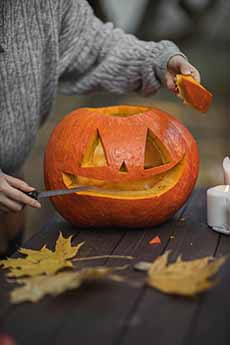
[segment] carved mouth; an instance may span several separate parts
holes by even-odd
[[[98,191],[83,191],[76,194],[83,195],[100,197],[104,197],[116,199],[139,199],[150,198],[154,196],[158,196],[166,192],[177,184],[182,174],[184,168],[185,162],[185,158],[181,158],[183,159],[175,166],[171,169],[161,174],[150,177],[149,178],[135,181],[125,182],[111,182],[103,180],[92,178],[77,176],[67,173],[62,173],[63,182],[68,189],[73,188],[78,185],[95,186],[101,189]]]

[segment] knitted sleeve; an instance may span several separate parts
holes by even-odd
[[[60,92],[67,94],[80,94],[92,91],[105,90],[116,93],[124,93],[128,91],[143,91],[144,95],[156,92],[162,83],[169,58],[177,54],[183,55],[175,45],[171,41],[149,42],[138,40],[134,35],[126,34],[121,29],[115,29],[111,23],[104,24],[98,18],[94,16],[93,12],[86,0],[64,0],[62,6],[61,25],[59,41],[59,62]]]

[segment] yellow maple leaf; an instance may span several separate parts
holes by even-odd
[[[18,252],[27,256],[27,260],[31,261],[32,262],[39,261],[45,258],[52,257],[55,255],[54,252],[47,248],[45,244],[41,249],[37,250],[30,249],[24,248],[20,248],[18,251]],[[16,258],[15,260],[17,260]]]
[[[57,258],[48,258],[35,263],[30,263],[25,261],[20,267],[12,268],[11,266],[10,272],[6,275],[11,278],[16,278],[25,276],[29,276],[33,277],[44,274],[49,275],[55,274],[55,273],[64,268],[72,268],[73,266],[71,262],[66,260],[64,260]]]
[[[54,274],[58,271],[64,268],[69,267],[73,267],[72,262],[68,260],[77,255],[78,252],[83,243],[80,243],[75,246],[72,246],[71,243],[72,236],[65,238],[63,236],[61,232],[56,243],[55,250],[53,251],[44,246],[39,250],[35,250],[24,248],[19,249],[19,253],[27,256],[23,258],[13,259],[10,258],[5,260],[0,261],[0,266],[11,270],[8,274],[8,277],[13,277],[32,276],[32,277],[43,274],[48,274],[46,275]]]
[[[72,246],[71,244],[72,236],[65,238],[63,236],[61,232],[56,243],[55,249],[55,253],[58,253],[59,256],[66,260],[75,257],[81,247],[84,243],[85,242],[80,243],[75,246]]]
[[[93,268],[86,268],[81,270],[77,272],[69,271],[71,272],[61,272],[55,275],[49,276],[39,276],[30,278],[26,278],[18,280],[18,283],[24,285],[21,287],[17,287],[11,292],[10,297],[12,303],[20,303],[26,301],[37,302],[46,295],[51,295],[55,296],[60,294],[68,290],[76,289],[80,287],[84,282],[98,280],[105,278],[107,278],[115,280],[119,280],[117,275],[113,275],[114,271],[126,269],[126,266],[120,267],[99,267],[101,266]]]
[[[216,284],[216,280],[210,280],[217,272],[226,260],[226,257],[222,257],[217,259],[210,257],[188,261],[182,261],[180,256],[175,263],[169,264],[167,265],[169,253],[171,253],[168,250],[165,254],[157,258],[150,266],[148,270],[148,275],[147,282],[150,287],[153,287],[165,293],[170,294],[182,295],[188,297],[190,297],[200,293],[212,287]]]

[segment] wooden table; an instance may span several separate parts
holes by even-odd
[[[215,345],[230,344],[230,266],[226,264],[221,270],[219,276],[221,280],[220,284],[208,292],[192,300],[164,295],[141,284],[135,288],[123,283],[105,281],[83,287],[78,290],[72,291],[55,298],[47,297],[37,304],[25,303],[18,305],[10,305],[7,298],[7,293],[9,288],[2,271],[0,279],[0,304],[1,332],[9,334],[15,338],[18,345],[79,345],[142,345],[146,344],[169,345]],[[66,235],[74,234],[74,243],[86,241],[81,251],[81,256],[100,255],[104,254],[133,255],[136,261],[145,260],[151,261],[169,248],[172,252],[171,260],[174,260],[181,253],[186,260],[210,255],[219,256],[230,253],[230,237],[220,235],[210,230],[205,223],[205,190],[196,190],[186,205],[175,218],[165,224],[154,229],[136,230],[121,229],[117,230],[110,229],[98,230],[76,230],[57,215],[49,221],[43,231],[38,233],[26,243],[24,247],[38,248],[47,243],[52,249],[60,230]],[[89,265],[117,265],[125,262],[111,259],[97,262],[83,262],[78,267]],[[145,275],[141,272],[135,272],[132,267],[128,270],[130,277],[142,282]],[[149,245],[149,241],[154,235],[160,235],[162,245]]]

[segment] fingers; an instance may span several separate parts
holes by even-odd
[[[9,211],[9,209],[8,208],[3,206],[3,205],[0,204],[0,214],[4,213],[8,213]]]
[[[40,203],[36,200],[28,196],[24,193],[21,191],[10,186],[9,187],[5,192],[5,195],[11,199],[12,199],[21,203],[22,204],[30,206],[34,208],[39,208],[41,207]]]
[[[192,75],[195,80],[199,83],[201,82],[201,79],[200,74],[198,70],[194,68],[192,72]]]
[[[40,208],[41,204],[36,200],[26,195],[25,192],[35,190],[25,182],[21,180],[5,174],[0,176],[0,212],[18,212],[22,210],[25,205],[30,206],[34,208]]]
[[[182,65],[181,63],[180,69],[180,73],[186,75],[191,75],[192,70],[191,65],[187,63],[183,63]]]
[[[195,67],[188,63],[182,63],[180,67],[180,70],[181,74],[187,75],[191,75],[196,81],[200,83],[200,74],[199,72]]]
[[[12,200],[7,197],[8,196],[2,195],[0,201],[0,209],[4,212],[20,212],[23,208],[23,204],[21,204],[18,202]]]
[[[175,80],[175,76],[169,72],[166,72],[165,79],[165,83],[168,90],[174,93],[177,93],[177,90]]]
[[[177,93],[176,80],[176,75],[178,72],[185,75],[191,75],[196,81],[200,83],[200,74],[198,70],[194,67],[191,65],[187,63],[183,64],[181,64],[180,69],[177,73],[169,71],[166,72],[165,77],[165,84],[168,90],[174,93]]]
[[[171,58],[170,59],[167,66],[167,71],[165,77],[166,81],[166,85],[170,91],[172,91],[172,80],[176,77],[176,73],[177,74],[191,75],[196,81],[200,83],[200,79],[201,80],[199,71],[192,65],[183,57],[179,55],[176,55]]]
[[[12,186],[25,192],[29,192],[33,190],[34,190],[34,188],[30,186],[25,182],[17,178],[7,175],[5,175],[6,179],[9,183]]]

